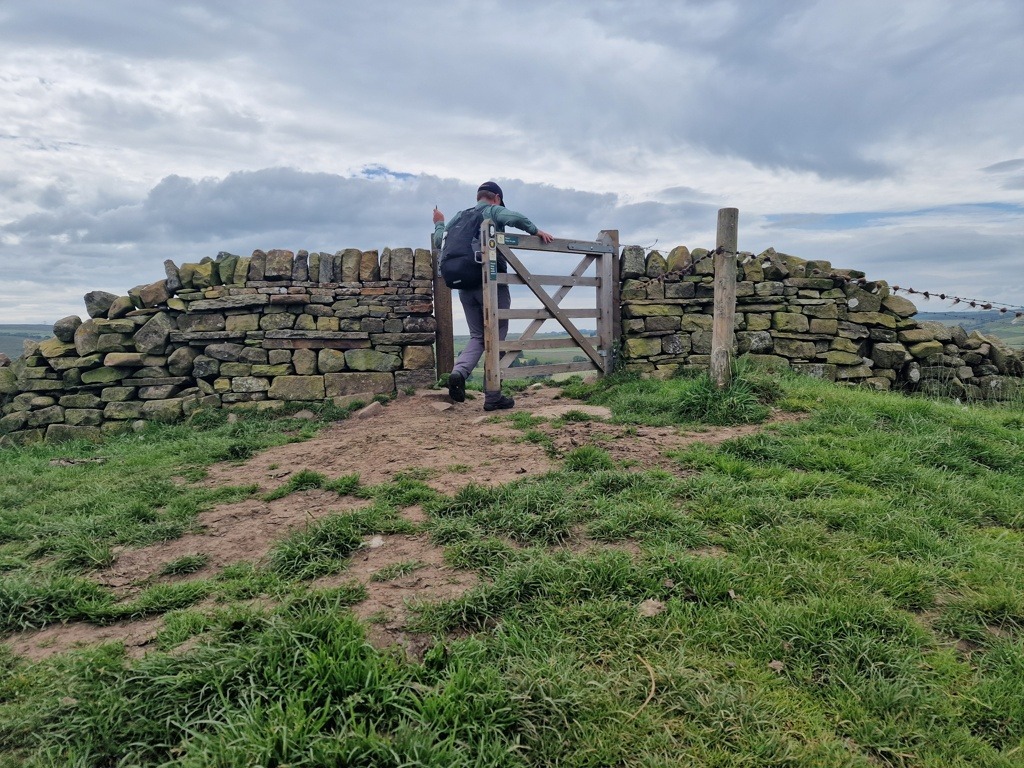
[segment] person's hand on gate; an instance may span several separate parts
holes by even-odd
[[[544,231],[538,229],[536,235],[546,244],[552,242],[554,238],[552,235]]]
[[[433,221],[435,224],[440,223],[445,221],[444,214],[435,206],[433,213]]]

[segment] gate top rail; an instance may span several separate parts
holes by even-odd
[[[593,241],[586,241],[574,239],[554,239],[549,243],[543,243],[537,235],[523,235],[516,233],[499,232],[495,234],[496,244],[522,249],[553,252],[574,253],[617,254],[618,246],[611,234],[605,239],[600,239]]]

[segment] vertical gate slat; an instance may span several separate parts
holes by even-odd
[[[485,349],[484,353],[485,371],[485,391],[497,391],[501,389],[501,378],[499,361],[498,281],[492,278],[492,273],[496,278],[497,266],[497,252],[494,237],[494,225],[490,219],[485,219],[481,226],[480,242],[483,256],[481,268],[483,272],[484,328]]]

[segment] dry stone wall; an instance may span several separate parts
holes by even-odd
[[[431,385],[435,378],[431,252],[398,247],[381,252],[350,249],[331,254],[273,250],[242,257],[226,253],[194,263],[165,262],[165,279],[131,289],[123,296],[97,291],[84,296],[88,319],[70,316],[55,323],[53,339],[26,343],[23,357],[0,365],[0,440],[9,443],[90,439],[146,421],[175,421],[202,407],[276,408],[289,401],[333,401],[340,406],[399,389]]]
[[[806,374],[839,382],[968,399],[1010,399],[1021,389],[1024,372],[1021,356],[997,339],[938,323],[913,320],[918,308],[910,301],[893,293],[885,280],[867,281],[863,272],[833,268],[829,261],[807,261],[770,249],[757,256],[739,255],[737,268],[736,353],[788,366]],[[707,368],[710,363],[713,302],[713,260],[705,249],[674,248],[667,257],[633,246],[624,248],[620,264],[624,363],[627,368],[654,375],[671,375],[681,367]]]

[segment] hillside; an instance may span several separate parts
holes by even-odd
[[[0,352],[9,356],[12,360],[22,355],[23,351],[23,341],[28,340],[43,340],[52,336],[52,324],[0,324]]]
[[[383,402],[360,418],[336,411],[240,416],[204,411],[189,424],[160,426],[104,443],[0,450],[0,627],[9,649],[0,658],[0,764],[545,766],[550,765],[1013,766],[1024,744],[1024,514],[1024,412],[1020,402],[981,407],[849,389],[810,379],[745,371],[727,393],[716,393],[704,378],[653,382],[627,378],[518,392],[515,411],[484,419],[478,395],[454,407],[436,390]]]
[[[976,330],[985,335],[996,336],[1009,345],[1020,348],[1024,346],[1024,318],[1016,319],[1012,313],[1003,314],[995,310],[975,312],[950,312],[918,313],[914,319],[936,321],[948,325],[959,325],[969,332]]]

